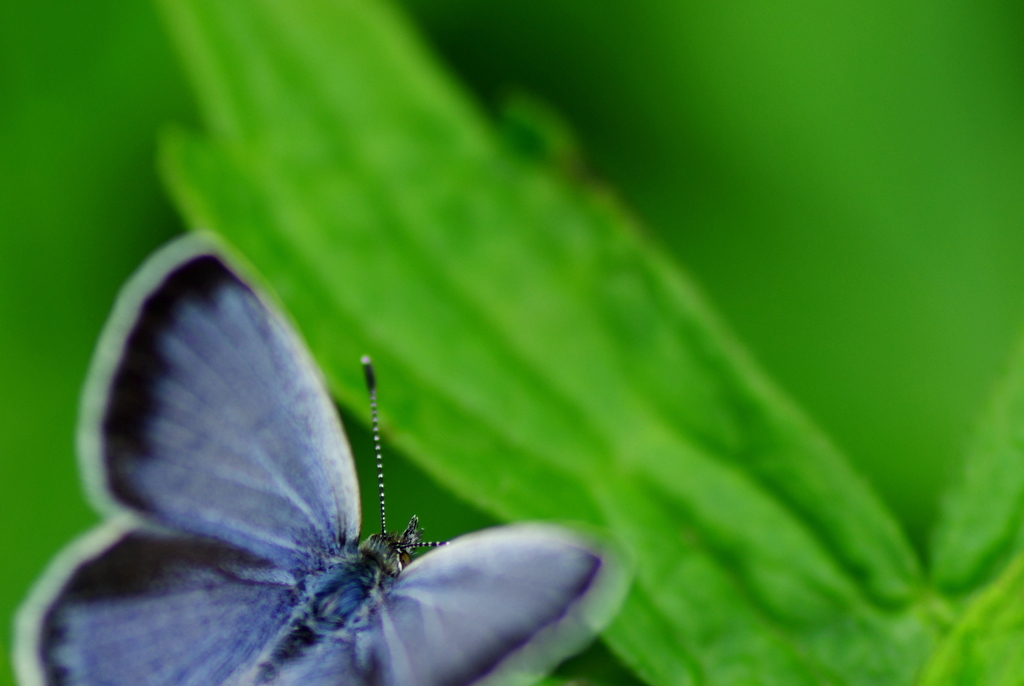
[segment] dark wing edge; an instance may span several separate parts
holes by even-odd
[[[123,357],[124,346],[139,320],[148,300],[175,271],[192,261],[209,256],[218,260],[247,286],[270,313],[284,324],[284,329],[293,339],[295,351],[302,356],[302,363],[316,378],[332,406],[326,382],[293,324],[264,289],[254,287],[260,280],[250,278],[254,272],[240,255],[215,234],[197,231],[173,239],[150,256],[121,289],[96,345],[79,402],[79,417],[76,433],[76,444],[79,468],[88,500],[99,513],[108,517],[134,509],[115,495],[105,461],[102,426],[109,404],[112,387]],[[359,541],[359,494],[354,465],[343,426],[334,410],[346,455],[324,456],[329,459],[340,459],[342,464],[336,465],[345,483],[336,484],[341,488],[344,502],[337,503],[344,540]]]
[[[588,548],[601,559],[600,566],[586,591],[568,607],[559,619],[538,631],[533,638],[503,660],[487,675],[475,682],[473,686],[508,686],[533,684],[544,677],[561,662],[585,649],[614,618],[622,604],[631,583],[632,575],[625,549],[608,541],[556,526],[537,523],[511,525],[507,527],[528,535],[539,535],[563,539],[567,545],[575,545]]]
[[[131,275],[128,281],[119,291],[113,308],[104,325],[94,351],[79,400],[78,424],[76,430],[76,445],[80,471],[89,501],[98,512],[108,517],[129,509],[116,498],[111,487],[104,461],[102,426],[113,382],[121,362],[123,347],[139,319],[148,298],[174,270],[190,260],[208,255],[220,258],[224,251],[217,240],[210,234],[200,233],[185,235],[172,240],[154,253]]]

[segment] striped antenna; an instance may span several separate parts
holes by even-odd
[[[367,388],[369,393],[372,421],[372,430],[376,459],[380,505],[381,527],[381,533],[386,534],[385,505],[385,498],[383,468],[376,397],[376,382],[372,362],[369,356],[363,356],[361,360],[363,365]]]

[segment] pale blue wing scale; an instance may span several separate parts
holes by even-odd
[[[300,594],[289,574],[248,553],[213,540],[130,530],[120,532],[110,546],[78,562],[51,590],[53,597],[40,603],[40,611],[26,620],[37,624],[22,636],[33,636],[34,644],[19,646],[20,674],[28,683],[52,686],[203,686],[243,683],[290,618]]]
[[[426,555],[403,572],[385,599],[375,625],[380,637],[374,646],[381,686],[452,686],[491,681],[514,682],[518,676],[526,683],[583,647],[594,635],[598,618],[587,611],[605,588],[604,556],[589,543],[558,528],[535,525],[518,525],[487,530],[460,538],[448,546]]]
[[[95,480],[112,500],[164,526],[229,542],[290,569],[312,569],[358,539],[359,503],[353,463],[337,413],[306,350],[283,318],[204,245],[192,239],[162,250],[125,290],[101,343],[85,403],[82,453],[99,468]]]

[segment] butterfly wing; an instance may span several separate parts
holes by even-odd
[[[287,622],[297,601],[294,578],[254,555],[214,540],[144,531],[118,521],[108,523],[65,551],[19,615],[17,664],[20,680],[23,685],[82,686],[207,686],[235,683],[239,674],[251,673],[262,652]]]
[[[584,646],[605,623],[624,592],[623,578],[612,556],[589,541],[556,526],[523,524],[490,529],[462,537],[418,560],[403,572],[387,596],[375,623],[378,637],[373,646],[373,670],[381,673],[380,684],[433,686],[490,683],[530,683]]]
[[[237,276],[203,241],[191,237],[174,242],[151,259],[124,289],[98,348],[84,398],[79,449],[85,471],[101,501],[129,509],[173,530],[222,539],[291,570],[308,569],[359,538],[359,501],[353,462],[338,416],[319,374],[299,340],[281,316]]]
[[[531,683],[567,657],[584,647],[608,619],[625,591],[624,576],[609,552],[559,527],[532,524],[506,526],[464,536],[414,562],[396,579],[364,629],[347,632],[340,640],[329,639],[303,658],[284,666],[274,686],[327,686],[338,683],[380,686],[454,686]]]

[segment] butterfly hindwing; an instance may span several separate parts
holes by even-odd
[[[107,524],[78,546],[76,563],[57,569],[59,579],[50,579],[52,598],[43,599],[35,613],[23,613],[22,619],[35,625],[19,627],[23,636],[33,636],[35,645],[20,645],[20,673],[25,684],[38,683],[59,686],[201,686],[230,683],[238,674],[251,672],[263,651],[285,626],[298,600],[293,578],[252,554],[214,540],[160,533]]]
[[[81,451],[111,499],[170,529],[218,538],[271,560],[288,569],[309,569],[359,536],[359,503],[353,464],[337,413],[309,356],[286,322],[204,245],[191,239],[176,242],[152,259],[125,291],[100,345],[84,405]]]

